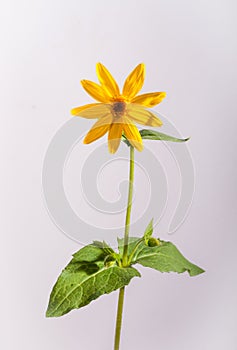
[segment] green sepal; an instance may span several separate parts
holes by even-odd
[[[102,261],[91,262],[85,261],[76,261],[75,254],[74,257],[64,270],[62,272],[53,288],[50,297],[48,308],[46,312],[46,317],[59,317],[71,311],[71,310],[80,308],[88,304],[103,294],[108,294],[128,284],[133,277],[140,277],[140,273],[135,268],[131,267],[121,268],[115,263],[107,265]]]

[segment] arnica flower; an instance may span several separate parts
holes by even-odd
[[[86,92],[99,102],[86,105],[72,109],[72,115],[90,119],[99,119],[89,131],[84,139],[84,143],[88,144],[102,137],[108,132],[108,148],[111,153],[115,153],[120,145],[122,134],[126,137],[132,146],[140,152],[143,148],[143,144],[141,136],[134,122],[143,125],[155,127],[161,127],[162,121],[146,108],[152,107],[160,103],[166,96],[166,92],[157,92],[141,94],[137,96],[143,85],[145,76],[145,64],[140,64],[130,73],[125,82],[121,93],[117,83],[113,77],[103,64],[99,63],[95,66],[100,85],[88,80],[82,80],[81,83]]]

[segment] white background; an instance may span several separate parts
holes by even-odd
[[[174,241],[185,255],[205,269],[205,274],[191,279],[187,275],[163,274],[142,268],[143,279],[135,279],[127,289],[121,349],[178,350],[237,350],[236,325],[237,290],[236,267],[236,250],[237,244],[236,225],[237,207],[236,124],[236,1],[201,1],[121,1],[52,1],[8,1],[2,2],[0,27],[1,47],[1,101],[0,105],[1,125],[1,302],[2,335],[0,341],[1,348],[5,350],[93,349],[112,350],[117,293],[102,297],[85,308],[58,319],[46,319],[44,315],[50,290],[56,278],[78,245],[63,235],[51,221],[43,202],[41,183],[42,164],[48,144],[58,128],[69,119],[71,107],[92,101],[81,89],[79,82],[83,78],[95,80],[95,63],[101,61],[113,72],[120,84],[137,63],[146,62],[147,78],[144,91],[166,90],[168,98],[156,109],[165,114],[184,134],[192,136],[189,146],[193,156],[196,170],[196,190],[193,204],[189,217],[173,237],[163,233],[161,238]]]

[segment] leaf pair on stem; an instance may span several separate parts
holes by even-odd
[[[104,294],[108,294],[129,284],[133,277],[141,277],[140,273],[132,266],[138,264],[152,268],[161,272],[172,272],[182,273],[187,271],[191,277],[200,274],[205,271],[188,261],[172,243],[163,241],[152,236],[153,232],[152,220],[145,231],[143,237],[130,237],[128,247],[128,261],[127,266],[123,266],[122,258],[123,254],[123,239],[118,239],[118,252],[116,252],[104,242],[95,242],[84,247],[74,254],[72,259],[60,275],[52,291],[46,315],[48,317],[59,317],[75,309],[83,307]]]

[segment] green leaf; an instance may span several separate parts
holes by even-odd
[[[74,254],[73,255],[73,262],[90,262],[103,261],[108,260],[112,256],[114,261],[118,258],[118,254],[105,242],[94,241],[93,244],[88,245],[84,247]]]
[[[152,236],[153,230],[153,218],[148,225],[146,229],[143,238],[144,236],[145,241],[146,241]]]
[[[95,241],[94,240],[93,245],[103,250],[105,252],[103,253],[109,254],[113,254],[115,253],[113,249],[104,241],[102,242],[99,241]]]
[[[132,253],[134,249],[139,243],[143,241],[143,238],[133,237],[129,237],[128,252],[128,256]],[[118,239],[118,248],[121,258],[123,254],[123,251],[124,239],[122,238],[123,239],[118,238],[117,241]]]
[[[167,141],[175,142],[179,142],[179,143],[188,141],[190,138],[181,139],[162,133],[158,132],[154,130],[144,129],[140,130],[139,131],[141,135],[142,139],[154,140]],[[122,141],[128,146],[131,146],[129,141],[123,133],[122,137]]]
[[[157,246],[148,247],[143,241],[139,246],[134,255],[132,260],[132,264],[138,263],[146,267],[149,267],[157,270],[161,272],[172,272],[182,273],[186,271],[188,272],[190,276],[194,276],[200,274],[204,272],[204,270],[188,261],[172,243],[170,242],[159,241],[161,244]]]
[[[101,295],[110,293],[128,284],[133,277],[138,276],[140,277],[140,273],[132,267],[124,268],[118,267],[115,263],[108,267],[103,264],[105,263],[101,261],[95,262],[82,262],[76,261],[75,254],[74,257],[60,275],[51,293],[48,308],[46,312],[46,317],[59,317],[71,311],[71,310],[80,308],[88,304],[93,300],[97,299]],[[93,257],[93,251],[90,255]]]
[[[155,140],[159,140],[175,142],[184,142],[189,140],[189,138],[182,139],[167,135],[163,133],[162,133],[152,130],[151,130],[144,129],[139,131],[141,135],[142,139]]]
[[[108,254],[104,249],[92,244],[89,245],[84,247],[74,254],[73,255],[73,262],[88,262],[103,261],[104,259]]]

